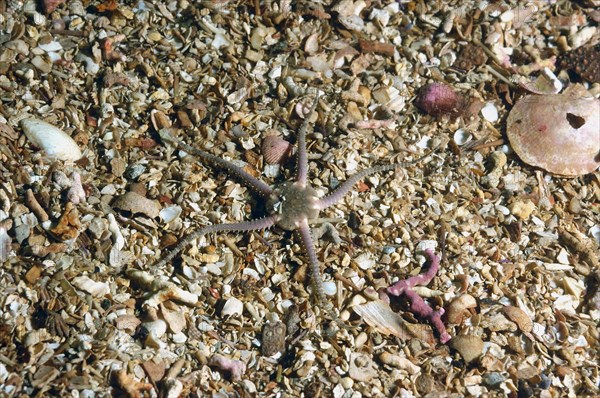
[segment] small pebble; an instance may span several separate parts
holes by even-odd
[[[540,376],[541,380],[539,384],[539,387],[544,390],[548,389],[551,385],[551,378],[546,375],[542,373]]]
[[[393,253],[396,252],[396,248],[391,246],[384,246],[382,250],[383,253],[388,255]]]
[[[535,204],[529,200],[521,201],[513,202],[509,207],[513,215],[517,216],[520,220],[527,220],[535,209]]]
[[[496,386],[503,382],[506,379],[501,373],[497,372],[491,372],[483,375],[483,380],[486,385],[491,386]]]
[[[140,164],[135,164],[128,167],[127,168],[124,174],[125,177],[129,180],[135,180],[141,175],[145,172],[146,168],[144,165]]]
[[[340,382],[343,388],[347,390],[352,388],[354,384],[354,380],[352,378],[348,377],[345,377],[341,379]]]

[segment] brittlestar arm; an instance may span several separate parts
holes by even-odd
[[[220,167],[224,169],[232,175],[240,180],[263,197],[269,197],[273,191],[270,186],[254,177],[239,167],[221,158],[189,145],[173,136],[169,133],[167,129],[164,129],[159,132],[160,137],[164,140],[173,142],[175,144],[181,149],[207,162],[212,166]]]
[[[312,118],[317,106],[319,98],[317,95],[308,115],[305,116],[305,118],[298,131],[298,138],[297,142],[298,148],[297,160],[296,181],[305,186],[307,181],[308,165],[308,158],[306,146],[306,133],[311,118]]]
[[[321,275],[320,266],[317,257],[309,225],[306,219],[299,224],[298,228],[303,245],[308,257],[310,270],[313,283],[318,303],[316,304],[323,306],[325,311],[338,325],[342,325],[342,322],[334,311],[332,304],[327,299],[323,287],[323,281]]]
[[[338,202],[351,190],[354,185],[363,179],[371,175],[378,173],[395,170],[399,168],[404,168],[422,160],[435,151],[435,149],[425,155],[418,158],[413,161],[372,167],[361,171],[351,176],[336,189],[324,197],[317,201],[316,205],[319,210],[325,209],[333,205]]]
[[[153,268],[158,268],[162,267],[170,261],[188,245],[192,241],[206,234],[220,232],[240,232],[267,229],[273,226],[277,222],[279,215],[274,215],[264,218],[236,223],[210,225],[199,229],[189,234],[181,241],[177,245],[173,250],[159,261],[153,265]]]

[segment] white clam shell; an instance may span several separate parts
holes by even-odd
[[[336,294],[337,292],[337,288],[336,283],[332,281],[328,281],[323,283],[323,292],[328,296],[332,296]]]
[[[20,122],[25,134],[31,143],[40,148],[50,157],[56,159],[66,161],[74,161],[78,160],[82,157],[82,153],[75,141],[71,137],[61,130],[50,124],[37,119],[24,119]]]
[[[62,45],[57,41],[53,41],[43,44],[39,44],[39,48],[47,52],[54,52],[59,51],[63,49]]]

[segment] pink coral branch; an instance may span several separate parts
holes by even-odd
[[[426,249],[425,253],[430,263],[428,270],[421,274],[397,282],[386,289],[387,293],[394,296],[405,295],[411,303],[410,308],[413,313],[422,318],[427,320],[438,332],[440,336],[440,341],[445,344],[452,338],[447,332],[441,318],[444,313],[444,308],[437,311],[433,310],[417,293],[411,289],[415,286],[421,286],[428,285],[439,270],[440,262],[440,257],[435,255],[431,249]]]

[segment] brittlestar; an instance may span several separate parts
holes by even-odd
[[[223,159],[191,146],[172,136],[168,129],[164,129],[159,132],[162,140],[171,142],[184,151],[199,158],[213,167],[224,170],[238,179],[266,200],[266,216],[262,218],[234,223],[216,224],[203,227],[184,237],[173,250],[156,263],[153,268],[160,268],[169,262],[189,244],[196,239],[207,234],[221,232],[238,232],[262,230],[276,226],[288,231],[298,231],[302,245],[307,255],[317,303],[323,306],[328,315],[341,326],[341,323],[330,302],[326,299],[320,269],[309,223],[317,218],[320,212],[337,203],[348,193],[357,182],[373,174],[390,171],[413,164],[425,158],[428,154],[413,161],[377,166],[363,170],[351,176],[326,196],[320,198],[317,192],[308,182],[308,158],[306,144],[306,135],[310,120],[314,116],[318,102],[318,95],[298,131],[297,144],[297,162],[294,180],[270,186],[246,172],[241,168]]]

